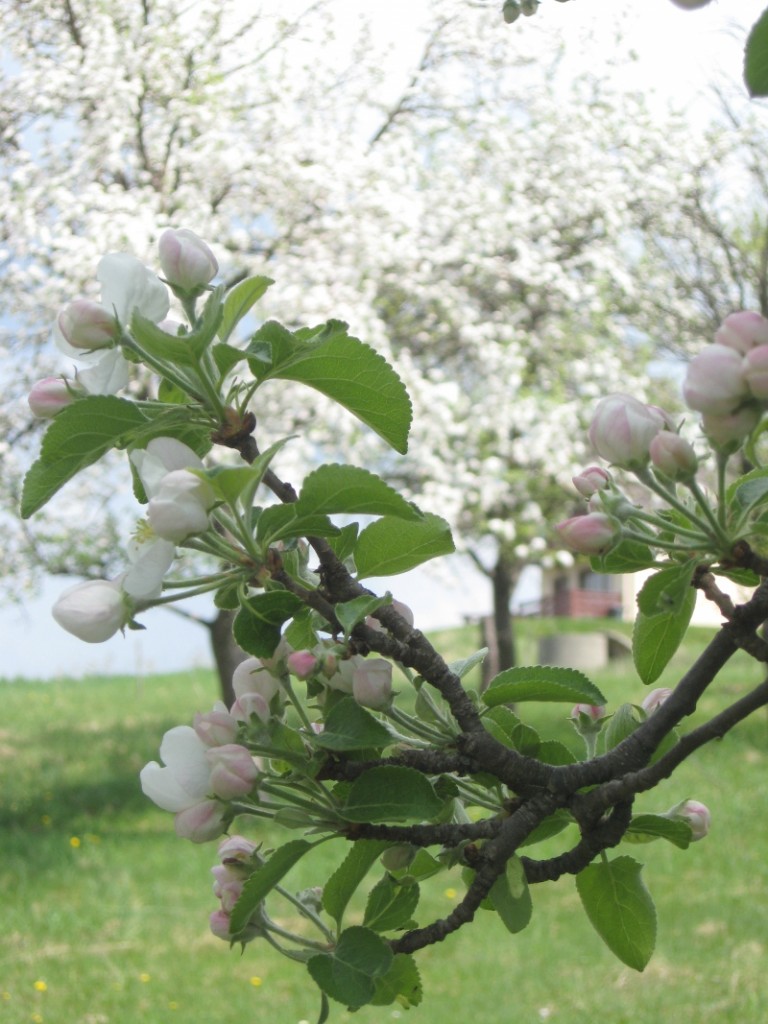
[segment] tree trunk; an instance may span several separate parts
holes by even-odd
[[[503,671],[514,666],[516,662],[516,653],[511,604],[512,595],[517,581],[517,576],[514,566],[501,553],[492,571],[493,615],[497,654],[497,671]]]
[[[229,709],[234,702],[235,696],[232,686],[232,676],[235,668],[249,656],[235,642],[232,631],[232,626],[235,612],[219,609],[215,618],[206,623],[209,630],[212,649],[219,680],[221,699]]]

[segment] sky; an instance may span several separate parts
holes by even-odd
[[[566,43],[566,58],[577,67],[592,43],[603,40],[608,53],[618,19],[623,23],[625,36],[637,53],[634,64],[616,70],[626,84],[655,90],[661,103],[670,98],[687,109],[691,118],[704,117],[711,100],[710,84],[724,78],[738,87],[745,32],[734,24],[750,25],[768,4],[768,0],[715,0],[703,9],[689,12],[678,9],[668,0],[571,0],[567,3],[544,0],[536,16],[499,30],[524,33],[534,47],[544,31],[560,34]],[[0,608],[0,648],[3,652],[0,678],[52,679],[93,674],[125,674],[140,677],[150,673],[211,665],[207,630],[158,608],[140,616],[146,630],[117,636],[103,644],[85,644],[60,629],[49,616],[52,602],[71,581],[51,580],[38,598],[28,600],[23,607]],[[389,588],[414,610],[418,627],[429,629],[460,624],[467,617],[477,617],[490,611],[490,585],[461,558],[443,560],[441,575],[436,578],[422,570],[370,585],[379,593]],[[395,44],[390,72],[394,79],[420,47],[415,26],[425,7],[425,0],[347,0],[350,10],[375,12],[378,33]],[[535,594],[535,582],[530,578],[518,596],[523,600]],[[207,607],[198,605],[197,614],[207,614]]]

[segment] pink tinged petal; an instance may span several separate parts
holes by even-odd
[[[62,409],[71,404],[74,399],[71,385],[63,378],[48,377],[38,381],[32,386],[27,399],[31,411],[36,418],[43,419],[52,418]]]
[[[590,441],[596,452],[607,461],[623,468],[629,468],[646,465],[649,457],[648,450],[651,439],[666,425],[663,414],[628,395],[614,394],[602,399],[597,406],[588,433]]]
[[[696,474],[698,467],[698,459],[692,446],[688,441],[677,434],[669,431],[660,431],[652,440],[649,447],[650,456],[654,467],[672,480],[678,481],[691,479]]]
[[[305,680],[309,678],[317,671],[319,664],[317,657],[310,650],[300,650],[294,652],[289,655],[286,661],[287,667],[290,673],[300,679]]]
[[[768,345],[761,345],[749,351],[744,360],[744,369],[745,379],[750,392],[754,398],[764,401],[768,399]]]
[[[353,696],[356,702],[362,706],[377,710],[388,707],[392,699],[392,664],[384,659],[376,658],[367,658],[363,665],[357,668],[353,674]]]
[[[238,722],[226,709],[224,705],[217,703],[211,712],[203,714],[196,714],[193,721],[193,726],[197,734],[206,746],[218,746],[234,742],[238,732]]]
[[[571,709],[570,718],[578,720],[582,714],[586,716],[593,722],[597,722],[607,714],[605,706],[592,705],[586,704],[577,704]]]
[[[576,489],[584,498],[588,499],[601,490],[605,488],[610,484],[611,480],[610,474],[599,466],[590,466],[572,478],[573,485]]]
[[[211,913],[209,919],[210,930],[213,935],[225,941],[230,942],[232,938],[229,928],[230,924],[230,915],[223,910],[220,909]]]
[[[689,363],[683,387],[683,398],[688,407],[704,414],[718,416],[730,414],[749,396],[744,370],[744,361],[742,355],[732,348],[717,343],[705,348]]]
[[[641,703],[641,707],[645,710],[647,714],[650,714],[663,704],[674,691],[669,688],[662,687],[655,689],[648,693]]]
[[[557,525],[556,528],[563,543],[572,550],[579,553],[592,555],[601,553],[611,547],[616,541],[620,534],[620,529],[614,520],[603,513],[597,512],[571,518]]]
[[[254,715],[264,723],[268,723],[271,716],[269,704],[265,698],[259,693],[246,693],[235,701],[231,709],[232,716],[239,722],[249,723]]]
[[[213,800],[206,800],[177,813],[174,822],[176,834],[182,838],[186,838],[193,842],[202,843],[210,841],[221,835],[225,829],[230,816],[227,808],[217,801]]]
[[[756,427],[761,417],[761,411],[750,404],[731,414],[718,416],[705,414],[702,417],[702,428],[709,441],[716,447],[724,448],[740,443],[751,434],[752,430]]]
[[[114,253],[102,257],[97,266],[97,277],[102,286],[101,299],[103,304],[110,312],[114,311],[122,325],[128,326],[134,312],[157,324],[167,316],[170,306],[168,291],[156,275],[138,259],[127,253]]]
[[[213,279],[218,271],[218,264],[210,248],[202,239],[189,229],[168,229],[161,236],[159,242],[159,253],[164,275],[170,283],[186,293],[198,292]]]
[[[220,859],[224,865],[231,864],[245,864],[253,855],[256,851],[257,847],[253,842],[242,836],[238,835],[233,835],[224,840],[219,846],[217,852]]]
[[[768,345],[768,320],[759,313],[750,311],[741,311],[728,315],[714,336],[715,343],[732,348],[743,355],[747,355],[750,350],[758,346]]]
[[[87,299],[77,299],[67,305],[57,316],[54,339],[59,347],[68,354],[80,357],[86,352],[113,346],[119,333],[118,325],[109,308]]]
[[[248,794],[258,778],[259,771],[249,750],[237,744],[229,744],[209,749],[206,755],[211,766],[210,781],[211,791],[223,800],[229,800]]]

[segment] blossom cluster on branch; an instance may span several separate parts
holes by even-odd
[[[607,853],[623,842],[663,839],[683,849],[707,834],[711,819],[705,804],[685,797],[667,811],[636,809],[635,800],[665,780],[692,753],[768,703],[768,683],[761,684],[694,728],[684,723],[719,670],[740,647],[768,662],[768,646],[756,632],[768,615],[767,561],[760,555],[768,488],[759,450],[765,404],[758,373],[768,322],[745,312],[728,317],[713,346],[691,362],[684,392],[693,409],[704,407],[703,439],[687,440],[670,414],[627,395],[608,395],[597,404],[588,440],[612,470],[592,465],[573,480],[591,510],[560,525],[560,537],[604,572],[652,569],[639,597],[633,656],[642,682],[654,683],[688,626],[697,588],[717,603],[727,622],[675,688],[661,687],[611,710],[596,684],[576,669],[539,666],[504,669],[480,692],[467,681],[488,652],[480,650],[449,666],[392,593],[374,594],[364,580],[393,576],[454,549],[448,524],[363,467],[342,463],[316,466],[297,488],[277,471],[290,437],[259,447],[261,396],[274,380],[288,380],[324,394],[399,454],[407,448],[412,410],[406,388],[389,363],[337,320],[294,330],[267,320],[241,346],[233,342],[235,328],[273,282],[263,276],[215,286],[216,262],[205,241],[184,228],[163,234],[160,252],[164,282],[132,257],[108,256],[100,265],[102,304],[71,302],[57,319],[56,333],[100,372],[97,392],[79,370],[54,393],[50,380],[32,389],[31,406],[51,421],[25,483],[21,513],[31,517],[83,468],[113,449],[126,452],[135,494],[146,510],[131,544],[133,560],[115,579],[83,583],[60,598],[53,612],[59,624],[90,643],[134,627],[144,608],[208,592],[234,614],[234,638],[250,656],[234,673],[234,704],[219,704],[165,733],[158,761],[141,770],[141,786],[159,807],[174,814],[179,836],[204,843],[253,822],[254,838],[231,834],[219,847],[211,930],[232,944],[261,939],[305,966],[321,992],[321,1020],[331,999],[350,1006],[420,1003],[423,993],[414,953],[471,923],[481,909],[493,910],[513,936],[525,929],[533,910],[530,887],[571,875],[591,924],[621,962],[642,971],[654,950],[656,913],[634,856]],[[533,729],[518,709],[531,701],[566,704],[581,747],[578,751]],[[435,874],[459,872],[463,891],[447,916],[420,923],[420,884]],[[296,894],[285,880],[296,863],[327,842],[340,852],[332,875]],[[173,578],[174,558],[184,549],[205,552],[217,569],[194,578]],[[152,372],[153,386],[136,400],[113,393],[136,365]],[[717,587],[718,574],[755,586],[753,596],[739,608]],[[620,484],[617,474],[629,474],[650,496],[645,506]],[[746,451],[754,468],[731,480],[732,459]],[[168,323],[168,286],[180,308],[181,322]],[[560,853],[537,853],[537,843],[560,836]],[[350,925],[357,892],[373,874],[373,883]],[[280,904],[301,921],[291,930],[281,918]],[[715,473],[705,475],[711,446]]]

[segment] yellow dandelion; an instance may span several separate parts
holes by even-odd
[[[148,983],[151,979],[151,975],[145,972],[139,973],[139,980],[143,983]]]
[[[169,1001],[168,1006],[169,1010],[177,1010],[179,1006],[179,1004],[175,1001]]]
[[[262,985],[262,981],[261,977],[257,976],[250,977],[250,984],[255,987],[259,987]]]
[[[3,991],[1,995],[0,996],[3,1000],[4,1001],[9,1001],[11,998],[11,994],[7,991]]]
[[[452,888],[447,888],[444,892],[445,897],[449,899],[455,899],[457,895],[457,891]]]
[[[79,837],[75,836],[70,838],[69,843],[72,848],[75,849],[79,848],[81,845],[81,841]]]
[[[35,990],[39,992],[46,992],[48,987],[45,981],[40,979],[34,982],[34,986]]]
[[[42,1015],[38,1013],[33,1013],[31,1016],[31,1020],[36,1024],[42,1024],[44,1019]]]

